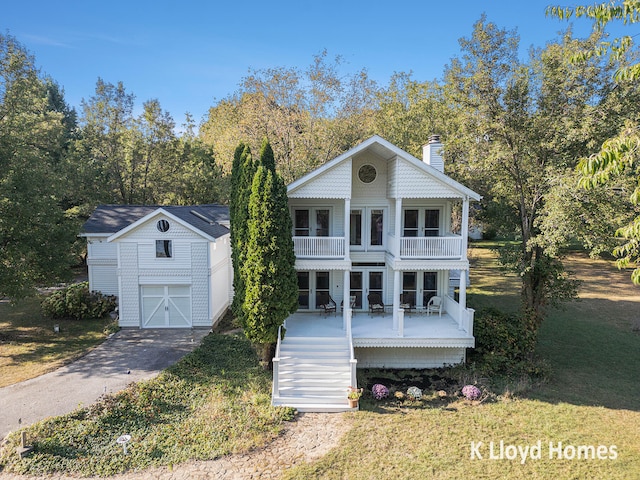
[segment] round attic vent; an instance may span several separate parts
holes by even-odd
[[[163,219],[158,221],[156,226],[157,226],[158,231],[162,232],[166,232],[169,230],[170,226],[169,222],[167,220]]]
[[[375,167],[369,164],[365,164],[360,167],[358,171],[358,176],[360,180],[364,183],[368,184],[373,182],[376,178],[377,174]]]

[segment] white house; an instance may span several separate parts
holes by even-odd
[[[97,208],[83,226],[81,236],[87,239],[87,259],[90,289],[118,297],[120,326],[146,328],[176,328],[211,327],[226,311],[232,298],[232,278],[228,208],[220,205],[170,206],[102,205]]]
[[[378,136],[374,136],[288,186],[299,289],[299,311],[286,320],[284,338],[278,344],[274,361],[273,403],[310,411],[347,410],[346,388],[356,385],[355,367],[432,368],[464,361],[466,349],[474,346],[473,311],[466,306],[466,290],[468,275],[467,242],[469,226],[469,202],[480,200],[480,196],[443,173],[442,143],[434,135],[423,149],[424,159],[419,160]],[[455,209],[461,224],[454,226],[451,216]],[[452,282],[459,288],[457,298],[452,297]]]

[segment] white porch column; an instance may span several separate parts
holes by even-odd
[[[400,250],[402,222],[402,198],[396,198],[395,205],[395,240],[395,246],[393,254],[397,260],[400,256]]]
[[[344,201],[344,260],[349,262],[350,258],[350,198],[345,198]],[[346,299],[349,297],[345,297],[345,308],[346,306]]]
[[[459,306],[460,310],[459,315],[459,327],[466,330],[468,324],[466,312],[466,296],[467,270],[461,270],[460,273],[459,296]]]
[[[343,275],[343,329],[347,331],[347,327],[348,321],[350,324],[350,319],[348,318],[351,314],[351,307],[349,299],[350,295],[350,270],[344,270]]]
[[[351,311],[350,298],[350,270],[345,268],[343,275],[343,321],[344,329],[347,330],[347,322],[350,322],[349,316]],[[350,198],[344,198],[344,261],[350,261]]]
[[[462,247],[461,258],[465,261],[467,258],[468,239],[469,225],[469,198],[465,196],[463,200],[462,211],[461,240],[461,249]]]
[[[398,312],[400,305],[399,298],[400,292],[399,294],[400,288],[400,270],[394,270],[394,278],[393,301],[393,330],[396,331],[398,330],[399,319],[398,316]]]

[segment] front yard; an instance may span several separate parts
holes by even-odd
[[[354,423],[335,448],[318,461],[288,470],[283,477],[291,479],[452,478],[471,476],[475,478],[590,479],[617,479],[640,478],[640,393],[638,353],[640,349],[640,333],[636,330],[640,300],[640,288],[631,286],[627,272],[618,272],[610,261],[591,260],[579,252],[570,255],[570,265],[584,282],[579,301],[571,303],[563,310],[553,311],[540,332],[538,351],[552,367],[547,383],[533,385],[516,377],[491,393],[485,402],[471,402],[459,396],[460,385],[476,381],[485,386],[491,381],[476,377],[472,371],[404,372],[408,382],[421,382],[425,395],[417,401],[393,396],[378,402],[365,393],[359,413],[346,413]],[[102,475],[154,465],[174,465],[191,458],[206,459],[241,452],[265,445],[281,431],[292,411],[270,407],[270,376],[260,368],[245,339],[209,334],[202,347],[156,379],[131,388],[87,409],[29,427],[29,435],[38,451],[28,459],[16,462],[14,450],[18,435],[12,436],[0,462],[7,470],[34,473],[58,471]],[[476,247],[472,251],[473,266],[469,299],[472,306],[491,305],[505,309],[516,308],[518,280],[499,271],[491,250]],[[361,386],[385,381],[390,372],[360,372]],[[125,457],[115,439],[125,431],[133,436],[129,455]]]
[[[548,383],[534,386],[515,380],[498,398],[478,405],[459,398],[444,400],[436,396],[433,388],[420,402],[392,399],[380,401],[365,400],[364,407],[356,416],[354,426],[343,438],[340,445],[320,461],[288,472],[287,479],[454,478],[468,477],[490,479],[530,478],[535,479],[619,479],[640,478],[640,390],[638,353],[640,349],[640,333],[636,330],[640,303],[640,288],[631,285],[628,272],[619,272],[609,261],[589,259],[585,254],[575,253],[568,257],[571,267],[583,282],[580,299],[551,314],[540,332],[538,351],[553,367]],[[516,308],[518,280],[498,271],[495,258],[487,248],[473,248],[472,255],[475,265],[470,294],[472,305],[493,305],[505,309]],[[527,446],[535,447],[523,461],[518,446],[526,451]]]
[[[107,319],[79,320],[52,320],[43,318],[40,307],[40,298],[32,297],[17,302],[13,305],[6,301],[0,302],[0,387],[20,382],[54,370],[80,356],[106,339],[105,328],[111,320]],[[55,324],[59,324],[59,333],[54,332]]]

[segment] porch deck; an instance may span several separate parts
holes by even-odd
[[[427,315],[422,312],[414,312],[410,314],[405,314],[402,334],[394,327],[393,314],[387,311],[384,315],[376,313],[372,315],[366,311],[358,311],[353,314],[351,328],[354,347],[381,346],[464,347],[474,347],[474,337],[461,329],[453,317],[446,313],[441,316],[435,315]],[[336,316],[332,315],[325,315],[321,312],[297,312],[286,319],[286,337],[335,337],[346,336],[343,316],[338,312]]]

